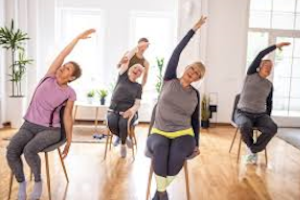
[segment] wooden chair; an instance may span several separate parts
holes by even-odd
[[[184,164],[185,181],[186,188],[187,200],[190,200],[190,189],[189,182],[188,169],[188,165],[186,160]],[[147,187],[146,200],[149,200],[151,188],[152,178],[154,172],[153,170],[153,166],[151,163],[150,169],[148,181]]]
[[[238,133],[240,132],[240,128],[239,127],[235,122],[235,115],[234,117],[237,108],[237,104],[238,104],[240,98],[240,94],[236,95],[234,103],[233,110],[231,118],[231,123],[236,129],[235,133],[233,138],[229,149],[229,152],[230,154],[233,147],[234,143]],[[238,162],[240,158],[241,149],[242,137],[240,133],[240,137],[238,147],[237,158],[237,162]],[[254,133],[254,140],[258,140],[257,139],[259,135],[259,131],[257,127],[253,127]],[[268,164],[268,159],[267,150],[265,147],[265,156],[266,164]]]
[[[189,158],[188,157],[184,164],[183,169],[184,167],[185,177],[185,182],[186,188],[187,200],[190,200],[190,189],[189,182],[188,171],[188,167],[187,160],[191,159]],[[150,196],[151,187],[153,172],[154,174],[153,165],[151,161],[151,163],[150,170],[148,180],[146,195],[146,200],[148,200]],[[151,133],[151,129],[154,123],[154,120],[156,109],[157,104],[156,104],[153,109],[151,117],[150,126],[149,125],[148,135],[152,134]],[[145,156],[151,159],[152,160],[152,154],[147,150],[147,146],[146,149]]]
[[[135,149],[137,152],[137,140],[135,134],[135,128],[138,124],[138,120],[135,120],[134,124],[133,125],[129,125],[131,124],[131,119],[132,121],[134,116],[133,115],[130,119],[129,117],[127,128],[128,126],[128,136],[132,142],[133,143],[132,152],[133,160],[135,160]],[[113,135],[109,129],[107,119],[105,123],[106,125],[106,136],[107,134],[106,140],[104,156],[104,160],[106,159],[108,151],[108,149],[111,150],[112,143],[112,139],[114,135]]]
[[[59,156],[63,169],[66,179],[67,183],[69,183],[69,180],[65,165],[63,160],[62,155],[60,148],[66,141],[66,139],[64,139],[64,140],[49,147],[42,151],[45,155],[46,168],[47,184],[49,200],[51,200],[51,186],[50,175],[49,164],[48,153],[49,153],[57,149]],[[9,185],[9,192],[8,199],[12,198],[11,197],[12,188],[13,184],[13,173],[11,172],[10,180]],[[30,176],[32,177],[32,173]]]

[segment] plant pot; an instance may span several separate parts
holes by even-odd
[[[105,105],[105,98],[101,98],[100,100],[100,104],[103,105]]]
[[[201,120],[201,127],[205,129],[209,128],[210,124],[209,120]]]
[[[23,123],[24,122],[23,117],[26,111],[26,107],[24,98],[10,98],[6,105],[6,120],[11,122],[11,127],[17,129],[21,127]]]
[[[93,97],[87,97],[87,102],[90,104],[94,103],[93,102]]]

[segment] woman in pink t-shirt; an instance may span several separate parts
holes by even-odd
[[[26,200],[26,182],[23,170],[23,164],[21,158],[22,152],[34,175],[35,183],[33,191],[31,195],[31,199],[40,199],[42,192],[41,167],[41,162],[38,153],[61,140],[61,134],[60,119],[59,115],[61,106],[65,105],[65,109],[63,119],[67,142],[62,153],[63,159],[68,155],[72,137],[72,128],[73,124],[72,113],[73,106],[76,99],[76,93],[68,84],[81,76],[81,70],[78,64],[72,61],[63,64],[65,59],[71,52],[77,43],[82,39],[86,39],[96,30],[90,29],[80,34],[68,44],[52,63],[47,73],[42,79],[36,88],[25,116],[24,117],[25,121],[19,131],[15,134],[7,148],[7,160],[9,165],[19,184],[18,200]]]

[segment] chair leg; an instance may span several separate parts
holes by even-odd
[[[69,182],[69,180],[65,165],[63,160],[62,155],[60,148],[57,148],[59,155],[60,159],[63,169],[67,182]]]
[[[241,146],[242,140],[242,136],[240,136],[239,145],[238,144],[238,149],[237,162],[239,161],[241,152]]]
[[[136,150],[137,152],[137,141],[135,133],[135,128],[132,128],[133,137]]]
[[[153,173],[153,167],[152,163],[151,163],[149,175],[147,188],[146,199],[147,200],[149,200],[151,188],[151,185]]]
[[[106,142],[105,146],[104,159],[105,161],[107,154],[108,146],[110,142],[110,136],[111,138],[110,133],[108,129],[107,134]]]
[[[8,200],[11,198],[12,189],[13,185],[13,172],[11,172],[10,176],[9,185],[8,198]]]
[[[110,135],[109,146],[109,150],[111,150],[112,144],[113,134],[111,132]]]
[[[135,160],[135,153],[134,146],[132,146],[132,152],[133,160]],[[130,140],[133,141],[132,133],[129,133]]]
[[[51,187],[50,183],[51,185],[50,180],[50,176],[49,165],[48,154],[45,152],[46,169],[47,180],[47,184],[48,190],[49,200],[51,200]]]
[[[185,175],[186,181],[186,186],[187,200],[190,200],[190,190],[189,181],[188,170],[187,161],[185,161],[184,166]]]
[[[239,129],[237,127],[232,141],[231,144],[229,151],[230,154],[231,151],[234,143]]]

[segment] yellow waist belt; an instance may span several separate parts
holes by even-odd
[[[170,139],[172,139],[182,136],[189,135],[194,136],[194,132],[192,128],[187,129],[183,130],[181,130],[173,132],[168,132],[160,130],[156,128],[152,128],[151,130],[151,134],[157,134],[162,135]]]

